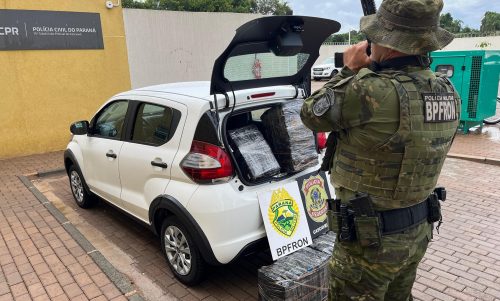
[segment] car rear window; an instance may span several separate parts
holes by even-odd
[[[304,67],[310,54],[299,54],[292,56],[277,56],[271,52],[267,53],[258,53],[233,56],[229,58],[224,68],[224,76],[229,82],[271,78],[286,77],[297,74]]]

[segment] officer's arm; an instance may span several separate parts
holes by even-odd
[[[306,99],[302,107],[301,114],[301,118],[304,124],[311,130],[319,132],[324,132],[337,131],[341,129],[341,118],[342,102],[344,95],[337,87],[342,81],[348,81],[354,74],[352,71],[345,67],[334,77],[320,89],[314,92],[310,97]]]

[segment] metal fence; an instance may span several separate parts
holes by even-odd
[[[349,43],[347,42],[326,42],[321,45],[330,46],[342,46],[349,45]]]
[[[455,34],[455,37],[458,38],[477,37],[483,37],[496,36],[500,36],[500,31],[495,31],[497,32],[488,32],[484,33],[480,32],[468,33],[461,33]]]

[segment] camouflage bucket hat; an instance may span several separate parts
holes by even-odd
[[[419,55],[443,48],[453,40],[454,35],[444,29],[439,27],[439,18],[443,5],[443,0],[384,0],[376,14],[362,17],[360,24],[360,30],[373,42],[382,46],[393,49],[408,54]]]

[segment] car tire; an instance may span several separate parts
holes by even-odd
[[[335,70],[332,71],[330,77],[330,79],[334,77],[334,76],[338,74],[339,71],[335,69]]]
[[[92,207],[95,203],[96,198],[88,189],[85,181],[79,169],[72,165],[68,170],[69,181],[73,197],[74,197],[75,201],[79,207],[84,208],[88,208]]]
[[[202,281],[206,265],[196,244],[192,238],[192,235],[188,232],[186,228],[179,220],[176,216],[168,216],[163,222],[161,230],[161,245],[162,251],[171,270],[179,281],[186,285],[192,286],[197,284]]]
[[[314,77],[311,79],[314,81],[318,81],[318,78]]]

